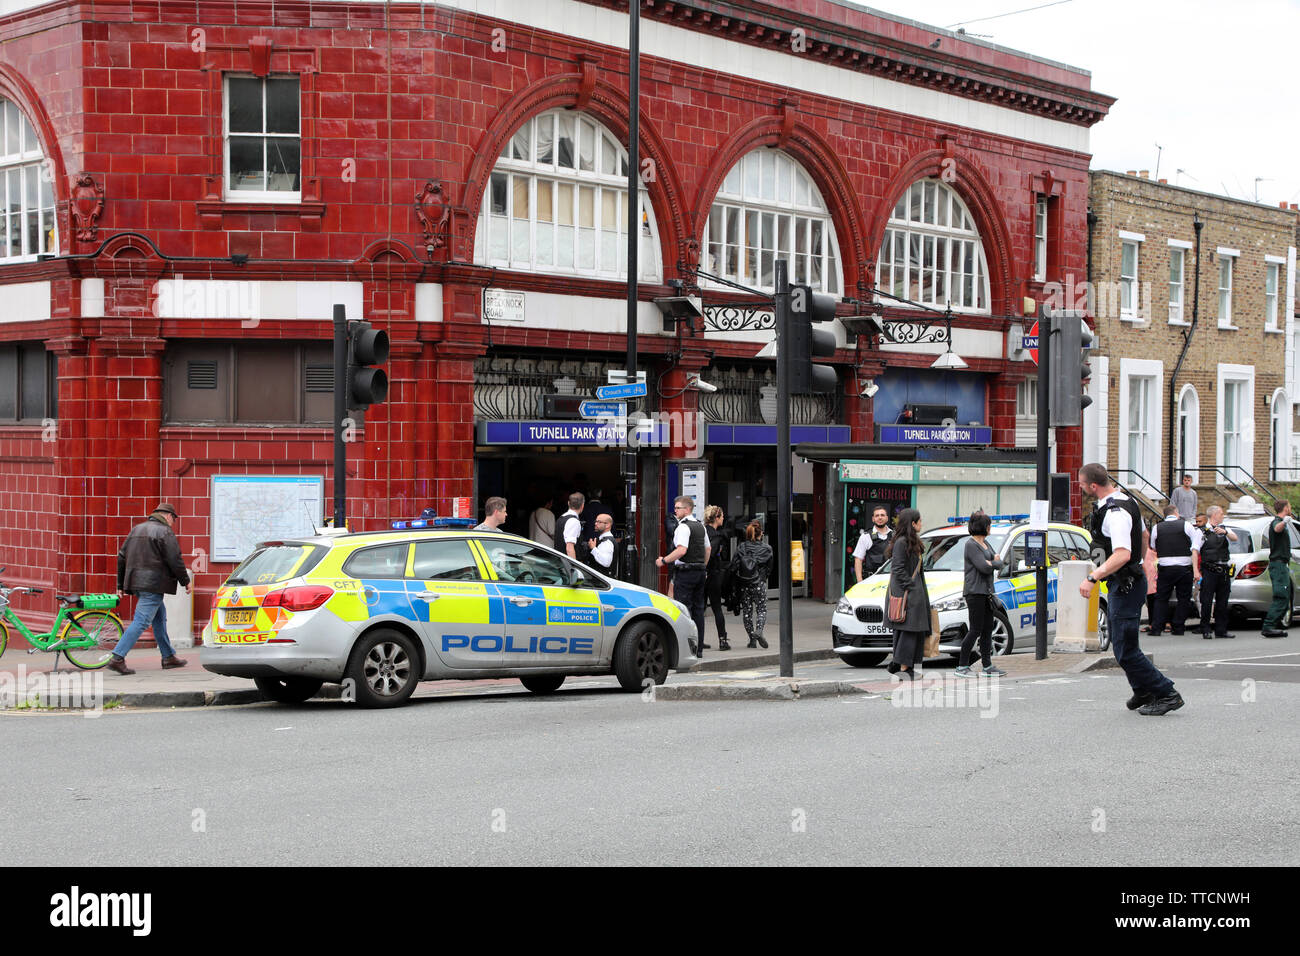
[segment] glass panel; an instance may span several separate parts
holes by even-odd
[[[745,172],[744,195],[750,198],[756,198],[760,193],[760,187],[761,173],[759,156],[757,152],[751,152],[744,158]]]
[[[530,131],[531,123],[525,123],[521,129],[515,133],[511,140],[511,156],[513,160],[532,161]]]
[[[575,187],[571,184],[565,183],[559,183],[557,189],[557,221],[562,225],[570,226],[574,224],[574,212],[573,208]]]
[[[611,189],[601,189],[600,193],[601,201],[601,228],[612,229],[616,228],[617,222],[618,192]]]
[[[947,226],[949,222],[950,193],[948,189],[942,185],[938,187],[936,214],[936,221],[939,226]]]
[[[300,153],[300,144],[297,139],[279,138],[267,138],[267,156],[269,165],[268,176],[268,189],[278,191],[297,191],[299,187]]]
[[[823,223],[817,220],[810,220],[810,255],[809,259],[810,269],[808,283],[818,290],[822,289],[823,241]]]
[[[768,150],[760,154],[761,162],[761,197],[765,200],[774,201],[776,197],[776,172],[775,155]]]
[[[521,176],[512,176],[512,215],[517,220],[529,220],[530,183],[529,178]]]
[[[934,264],[935,252],[934,237],[924,236],[923,241],[921,291],[922,301],[933,302],[934,278]]]
[[[758,256],[759,216],[757,212],[747,210],[745,214],[745,255],[743,269],[743,276],[752,279],[758,275]]]
[[[898,200],[893,212],[893,218],[897,220],[905,220],[907,211],[906,194]]]
[[[511,203],[512,213],[511,236],[512,258],[517,261],[527,261],[530,257],[530,181],[527,177],[511,176]]]
[[[949,241],[945,238],[938,238],[936,242],[935,261],[935,302],[939,305],[946,305],[948,300],[948,277],[949,259],[948,255]]]
[[[230,190],[265,190],[264,140],[260,137],[232,137],[229,142],[230,158]]]
[[[791,217],[787,215],[777,216],[777,251],[780,256],[788,259],[792,253],[791,242]]]
[[[602,138],[602,157],[601,168],[604,173],[608,175],[618,175],[618,163],[619,153],[618,149],[610,138],[606,136]]]
[[[926,181],[923,185],[924,189],[923,194],[923,221],[932,224],[936,222],[935,203],[935,183]]]
[[[17,378],[17,347],[13,345],[0,344],[0,420],[14,420],[17,416],[17,392],[15,385]]]
[[[45,347],[40,344],[24,344],[19,347],[21,370],[22,390],[19,417],[25,419],[42,419],[46,413],[46,387],[47,357]]]
[[[593,227],[595,223],[595,191],[593,187],[579,187],[578,191],[579,205],[578,223],[581,227]]]
[[[575,138],[574,128],[575,118],[572,114],[561,113],[558,118],[559,130],[558,166],[571,169],[575,168],[575,150],[574,146]]]
[[[281,78],[266,80],[267,132],[297,134],[301,131],[299,125],[299,81],[295,78]]]
[[[412,568],[414,578],[420,580],[442,580],[477,581],[481,577],[468,542],[464,540],[448,540],[444,541],[422,541],[416,543]]]
[[[546,165],[554,165],[554,129],[555,117],[553,113],[535,119],[534,126],[536,136],[537,162]]]
[[[905,290],[906,260],[906,235],[901,231],[894,231],[894,248],[893,263],[894,273],[892,294],[899,297],[903,297]]]
[[[369,548],[358,551],[345,563],[343,570],[346,575],[356,578],[400,578],[405,576],[405,567],[409,544],[399,544],[389,546]]]
[[[263,132],[262,100],[263,89],[261,80],[253,78],[231,77],[228,82],[229,132]]]
[[[502,173],[493,173],[490,182],[490,210],[493,215],[505,215],[507,194],[507,176]]]
[[[919,182],[912,185],[910,190],[909,217],[910,221],[915,222],[920,222],[922,218],[922,208],[923,184]]]
[[[553,210],[554,183],[548,180],[538,179],[536,183],[537,196],[536,217],[539,222],[551,223],[554,219]]]
[[[725,180],[721,191],[730,196],[739,196],[741,189],[741,183],[742,177],[740,165],[738,162],[728,173]]]
[[[579,127],[581,135],[580,142],[580,169],[584,171],[595,171],[595,130],[589,123],[579,121]]]
[[[57,242],[55,232],[55,218],[53,209],[47,209],[42,212],[42,235],[44,244],[40,252],[57,252]],[[0,246],[3,246],[3,236],[0,234]]]
[[[574,264],[574,253],[575,231],[571,224],[556,226],[556,243],[557,247],[556,266],[564,268],[572,268]],[[571,223],[572,217],[570,213],[569,219]]]
[[[499,580],[510,583],[522,583],[546,586],[564,586],[570,583],[563,560],[558,555],[533,547],[527,542],[514,543],[499,539],[484,539],[482,543],[497,574]]]
[[[5,100],[4,104],[5,154],[15,155],[21,152],[21,147],[19,129],[19,112],[13,102]]]
[[[601,237],[600,258],[600,269],[607,272],[616,270],[618,258],[618,233],[611,229],[602,228],[600,232]],[[623,254],[623,268],[626,269],[626,255]]]
[[[739,210],[733,207],[726,207],[726,252],[725,275],[734,277],[738,275],[739,261]]]
[[[792,162],[784,156],[778,155],[777,160],[777,199],[783,205],[791,203],[793,196],[793,182],[794,166]]]

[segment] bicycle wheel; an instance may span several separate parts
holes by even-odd
[[[0,655],[2,655],[7,647],[7,645],[9,638],[9,632],[6,624],[2,621],[0,621]]]
[[[68,641],[70,645],[81,644],[64,648],[65,656],[77,667],[88,670],[101,668],[109,662],[113,650],[125,629],[120,619],[112,612],[82,610],[72,614],[61,631],[59,637]]]

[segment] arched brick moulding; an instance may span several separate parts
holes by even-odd
[[[973,161],[956,153],[935,149],[917,155],[904,164],[892,180],[878,204],[871,219],[870,241],[872,250],[879,249],[892,211],[900,196],[917,180],[929,177],[942,178],[945,160],[952,160],[956,179],[946,184],[955,190],[965,203],[985,246],[987,264],[989,269],[991,312],[996,315],[1017,314],[1011,306],[1013,295],[1010,236],[1002,211],[986,178]]]
[[[833,150],[811,129],[797,122],[789,126],[786,115],[778,113],[755,120],[735,133],[715,157],[708,170],[696,199],[693,221],[701,230],[724,179],[737,162],[754,149],[765,147],[777,148],[795,159],[816,184],[826,204],[839,244],[844,294],[856,289],[862,264],[866,262],[866,233],[849,176]],[[696,237],[703,244],[703,235]]]
[[[460,261],[468,261],[472,254],[479,213],[489,178],[505,145],[525,121],[548,110],[558,108],[575,109],[599,121],[625,146],[629,130],[626,118],[630,107],[628,97],[610,84],[600,81],[591,86],[580,107],[584,94],[582,73],[574,73],[547,78],[522,91],[502,108],[478,145],[465,178],[465,193],[461,205],[465,212],[464,235],[456,252]],[[642,111],[640,118],[640,147],[643,157],[654,161],[656,179],[647,184],[647,192],[657,221],[665,279],[676,265],[691,234],[680,181],[666,144],[651,120]]]
[[[57,135],[34,87],[10,64],[0,60],[0,94],[14,102],[20,109],[39,137],[46,160],[52,163],[53,188],[60,244],[59,253],[71,252],[73,231],[70,203],[70,185]]]

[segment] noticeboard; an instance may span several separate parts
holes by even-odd
[[[322,519],[324,500],[324,479],[320,476],[216,475],[211,478],[211,561],[215,563],[238,563],[250,554],[257,544],[264,541],[311,536]]]

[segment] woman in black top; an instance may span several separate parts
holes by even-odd
[[[925,642],[930,632],[930,602],[923,572],[920,568],[924,547],[920,538],[921,518],[918,510],[910,507],[899,514],[891,557],[890,585],[887,594],[891,597],[907,594],[907,611],[905,621],[892,624],[894,630],[893,657],[887,669],[892,673],[902,672],[908,679],[915,679],[915,668],[922,663]]]
[[[726,572],[727,564],[722,558],[722,547],[725,539],[720,527],[724,520],[724,512],[718,505],[708,505],[705,510],[705,526],[708,542],[711,549],[710,556],[706,566],[706,599],[713,611],[719,639],[719,650],[726,651],[731,649],[726,634],[726,617],[723,605],[723,583]]]
[[[959,664],[955,671],[956,676],[965,677],[974,676],[969,666],[973,649],[978,638],[984,675],[1000,676],[1006,673],[992,664],[992,630],[994,621],[993,600],[993,571],[1002,567],[1003,563],[985,542],[991,523],[986,513],[978,511],[971,515],[967,526],[969,535],[964,544],[964,573],[963,595],[968,611],[968,629],[961,646]]]

